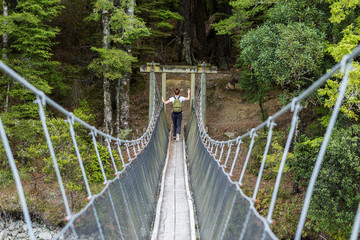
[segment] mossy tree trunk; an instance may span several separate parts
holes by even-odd
[[[131,73],[127,72],[126,71],[122,80],[119,79],[119,83],[120,89],[119,96],[117,99],[117,110],[119,117],[118,119],[117,117],[117,133],[120,133],[120,126],[128,131],[129,127],[130,109],[129,95],[130,83]],[[130,18],[130,28],[132,28],[134,13],[134,0],[131,0],[129,3],[128,14]],[[131,46],[127,46],[127,51],[130,55],[131,53]]]
[[[193,51],[192,52],[193,47],[194,27],[193,16],[194,0],[180,0],[179,5],[179,12],[181,16],[185,19],[179,23],[179,30],[177,35],[178,55],[179,61],[184,61],[188,64],[192,65],[195,61],[194,62]]]
[[[112,114],[111,93],[111,83],[109,79],[105,77],[103,79],[104,105],[104,131],[109,134],[111,135],[113,133],[112,120]],[[102,14],[103,32],[103,46],[106,50],[110,48],[110,38],[109,40],[110,34],[109,10],[103,10]]]
[[[121,110],[120,121],[121,127],[125,129],[129,129],[130,108],[129,96],[130,80],[131,74],[129,73],[125,73],[124,76],[124,78],[122,82],[121,93],[120,95],[121,99],[121,107],[120,112]]]
[[[8,41],[8,35],[6,31],[4,31],[2,37],[3,46],[2,57],[3,61],[7,59]],[[9,81],[7,84],[6,94],[4,108],[4,112],[7,112],[8,108],[9,100],[9,96],[10,86],[11,82]],[[7,0],[3,0],[3,14],[4,18],[8,17],[8,5]],[[6,27],[7,23],[6,19],[3,26]]]

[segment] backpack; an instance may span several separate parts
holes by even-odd
[[[174,113],[178,113],[182,112],[182,105],[180,101],[180,97],[176,98],[178,97],[173,97],[175,98],[173,104],[173,111]]]

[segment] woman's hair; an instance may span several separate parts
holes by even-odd
[[[174,91],[175,96],[176,95],[179,95],[180,91],[177,87]]]

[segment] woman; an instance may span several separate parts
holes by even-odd
[[[171,102],[173,105],[173,109],[171,115],[173,123],[173,140],[179,141],[179,137],[181,130],[182,112],[182,108],[181,104],[182,102],[190,100],[190,89],[188,89],[188,94],[187,98],[180,96],[180,91],[177,87],[174,91],[175,96],[170,98],[168,101],[165,101],[163,97],[162,100],[165,105]]]

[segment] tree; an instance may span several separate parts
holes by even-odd
[[[173,54],[168,50],[175,47],[176,33],[175,34],[176,21],[184,20],[178,12],[177,13],[179,7],[178,2],[173,0],[168,1],[156,0],[139,0],[137,8],[139,15],[146,23],[150,32],[150,36],[146,39],[144,39],[144,43],[140,45],[134,46],[132,51],[136,55],[141,55],[143,60],[154,60],[153,57],[155,55],[159,61],[165,64],[172,60]]]
[[[6,31],[4,31],[2,35],[3,48],[2,51],[2,57],[3,61],[6,61],[7,57],[8,45],[8,35]],[[7,112],[8,106],[9,96],[10,86],[10,82],[8,82],[7,87],[5,101],[4,111]],[[4,19],[6,19],[8,16],[8,5],[7,0],[3,0],[3,15]],[[7,24],[7,21],[5,20],[4,22],[4,26],[8,25]]]
[[[330,4],[331,14],[330,20],[334,28],[341,28],[340,41],[327,45],[327,50],[336,62],[340,62],[343,56],[350,53],[355,47],[357,47],[360,40],[360,15],[359,17],[360,9],[360,2],[358,1],[349,2],[341,0],[333,1],[327,0]],[[354,120],[357,121],[359,117],[360,111],[360,66],[358,61],[354,61],[352,66],[356,69],[349,74],[349,81],[343,105],[341,107],[341,111]],[[325,88],[319,90],[319,95],[326,96],[325,102],[325,106],[331,109],[334,105],[338,94],[338,89],[340,85],[340,79],[342,79],[342,75],[338,74],[335,79],[328,80]]]
[[[104,131],[110,134],[113,134],[113,123],[112,118],[113,112],[112,108],[111,85],[115,80],[123,79],[125,73],[131,72],[131,66],[136,60],[127,49],[127,47],[141,37],[149,35],[149,31],[142,20],[126,13],[129,8],[129,1],[122,1],[116,4],[112,1],[104,0],[96,0],[94,3],[94,13],[87,19],[98,20],[102,19],[103,25],[103,47],[101,48],[93,47],[92,50],[98,53],[99,57],[93,60],[89,67],[98,77],[102,77],[104,81]],[[123,88],[126,90],[121,92],[125,95],[128,94],[128,89],[123,81],[119,88]],[[121,108],[119,102],[119,97],[117,101],[118,102],[117,106]],[[128,118],[128,112],[124,113]],[[129,97],[124,96],[126,100]],[[129,82],[125,79],[125,83]],[[117,109],[118,113],[121,109]]]
[[[55,44],[51,41],[59,31],[56,27],[50,27],[48,24],[54,17],[58,15],[62,7],[59,0],[42,0],[38,1],[32,0],[19,0],[16,5],[13,4],[8,10],[8,15],[5,14],[0,17],[0,30],[3,36],[7,36],[5,43],[8,43],[8,47],[3,54],[6,54],[5,62],[36,87],[48,94],[51,90],[50,82],[53,80],[54,75],[57,71],[58,63],[51,60],[51,47]],[[9,105],[8,110],[10,110],[19,117],[34,117],[37,113],[36,107],[32,102],[34,96],[17,84],[12,84],[11,80],[5,77],[1,77],[0,82],[3,88],[4,84],[7,89],[5,98]],[[18,105],[19,99],[23,104]],[[6,44],[4,44],[2,49],[6,48]]]
[[[233,8],[232,15],[226,18],[221,20],[213,25],[216,30],[218,34],[233,34],[233,36],[238,42],[242,36],[246,34],[252,27],[255,22],[261,20],[264,13],[272,3],[277,1],[272,1],[260,2],[249,0],[234,0],[229,2],[229,5]]]
[[[320,172],[317,179],[309,211],[308,217],[311,221],[311,227],[317,232],[325,232],[335,239],[349,239],[356,211],[360,199],[359,188],[360,164],[359,153],[360,127],[358,124],[349,125],[347,120],[343,118],[335,128],[332,134],[332,137],[326,152]],[[303,134],[295,145],[295,157],[289,163],[295,178],[302,181],[309,179],[318,154],[323,137],[316,137],[312,139]]]

